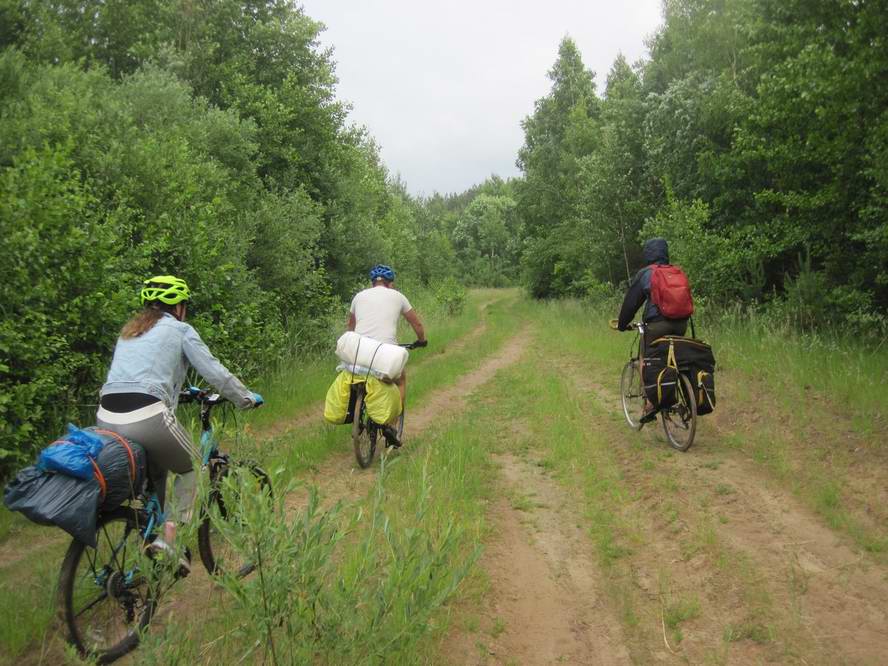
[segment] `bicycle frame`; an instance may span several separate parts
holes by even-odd
[[[218,453],[218,441],[215,435],[210,416],[213,407],[219,404],[225,400],[212,400],[213,396],[209,396],[211,400],[201,402],[200,412],[201,426],[200,449],[203,469],[207,466],[211,458]],[[150,491],[144,499],[143,509],[147,517],[147,521],[145,527],[141,532],[143,538],[146,542],[150,541],[158,525],[162,525],[166,520],[166,514],[162,509],[156,491]],[[192,392],[184,392],[183,397],[193,398],[198,397]]]
[[[200,440],[200,447],[202,462],[202,466],[207,466],[212,456],[218,452],[218,441],[215,436],[209,414],[212,406],[205,403],[201,405],[201,422],[202,430]]]
[[[97,539],[103,551],[73,540],[62,562],[59,586],[62,616],[67,626],[69,642],[83,655],[92,654],[102,663],[108,663],[133,650],[139,643],[141,631],[148,626],[160,599],[170,587],[187,574],[180,566],[171,577],[152,575],[155,557],[151,548],[146,548],[162,529],[167,517],[149,475],[148,483],[137,496],[128,500],[119,507],[98,516],[97,527],[105,533]],[[231,464],[227,454],[220,452],[211,417],[212,408],[224,401],[218,394],[208,395],[195,387],[180,394],[180,403],[199,402],[201,425],[200,448],[201,470],[208,469],[212,488],[216,476]],[[219,556],[219,545],[211,543],[209,515],[203,508],[198,532],[198,546],[202,562],[210,574],[225,570],[225,555]],[[256,465],[249,465],[250,470],[261,486],[269,486],[267,474]],[[255,568],[250,561],[229,570],[239,576],[246,575]],[[94,620],[115,627],[110,634],[92,631]],[[96,615],[83,615],[101,603]],[[216,501],[222,507],[219,498],[211,494],[210,502]],[[185,555],[190,561],[190,552],[186,547]],[[122,535],[116,532],[122,524]]]
[[[638,349],[634,358],[634,359],[638,361],[639,373],[642,373],[642,369],[644,364],[644,341],[645,327],[644,323],[638,322],[632,325],[636,332],[636,338],[632,345]],[[642,387],[643,385],[643,378],[642,380]]]
[[[659,416],[670,445],[677,450],[685,451],[692,445],[696,429],[697,409],[694,400],[693,383],[681,369],[676,366],[677,374],[676,384],[677,398],[675,402],[664,407],[657,406],[654,411],[645,413],[636,424],[630,413],[629,401],[634,397],[625,393],[621,376],[621,389],[624,413],[631,427],[640,430],[650,414]],[[630,325],[637,330],[637,356],[631,356],[627,366],[631,364],[637,365],[638,378],[642,393],[638,398],[642,398],[646,388],[644,382],[644,375],[646,340],[645,341],[646,326],[641,322],[635,322]],[[678,432],[687,432],[687,437],[683,439]],[[644,397],[645,406],[650,405],[649,399]]]

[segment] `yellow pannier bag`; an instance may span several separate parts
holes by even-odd
[[[327,422],[336,425],[344,424],[347,415],[351,388],[351,384],[366,382],[366,410],[370,419],[379,424],[385,424],[397,418],[401,412],[400,394],[397,385],[383,382],[371,376],[367,377],[353,374],[347,371],[341,371],[327,391],[325,402],[324,417]]]
[[[370,419],[379,424],[389,423],[399,416],[401,412],[400,392],[396,384],[384,382],[370,375],[367,380],[366,410]]]
[[[363,377],[354,376],[351,372],[341,371],[337,376],[329,388],[325,400],[324,418],[328,422],[335,425],[339,425],[344,423],[347,416],[351,384],[355,381],[364,381]]]

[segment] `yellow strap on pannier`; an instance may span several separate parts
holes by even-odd
[[[675,355],[675,351],[674,340],[670,339],[669,344],[669,348],[667,358],[667,367],[672,367],[677,371],[679,370],[676,359]]]
[[[668,367],[666,367],[658,373],[656,385],[657,385],[657,395],[658,399],[657,404],[662,404],[663,400],[662,391],[662,378],[663,374],[667,371]]]

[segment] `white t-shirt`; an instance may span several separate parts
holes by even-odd
[[[379,286],[366,289],[356,294],[352,301],[350,310],[355,315],[356,323],[355,332],[361,335],[369,337],[381,342],[397,344],[397,327],[400,316],[413,308],[406,297],[395,289]]]

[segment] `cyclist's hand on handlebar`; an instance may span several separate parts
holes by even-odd
[[[179,403],[186,404],[192,402],[200,398],[205,392],[197,386],[189,386],[181,390],[179,396]]]
[[[416,348],[423,348],[428,346],[428,342],[427,338],[422,340],[417,340],[413,343],[413,347]]]

